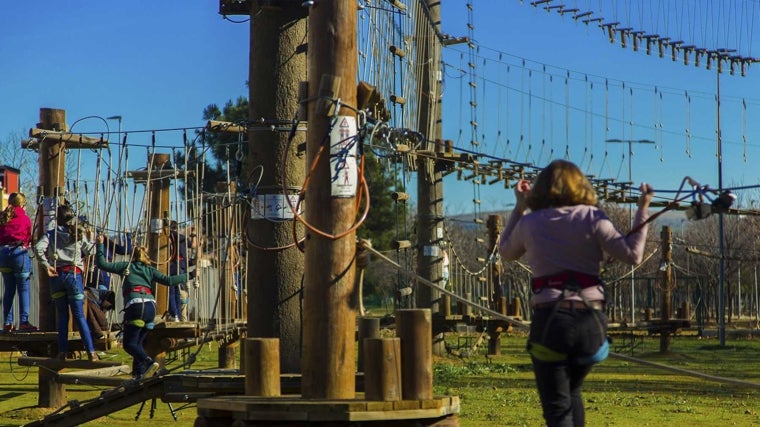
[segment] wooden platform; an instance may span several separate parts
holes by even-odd
[[[57,352],[57,332],[24,332],[0,333],[0,352],[5,352],[22,351],[26,352],[31,356],[41,356],[39,357],[54,356]],[[99,339],[92,339],[96,350],[103,351],[112,348],[115,342],[116,333],[112,331],[109,335]],[[84,351],[84,347],[78,332],[69,332],[68,337],[70,351]]]
[[[427,400],[405,400],[393,402],[363,400],[363,393],[357,393],[357,399],[351,400],[305,399],[292,395],[277,397],[229,396],[201,399],[197,401],[198,415],[195,426],[230,426],[233,421],[242,422],[246,425],[265,425],[269,422],[277,421],[278,426],[322,425],[326,426],[349,425],[356,423],[363,425],[390,425],[389,420],[395,426],[458,426],[457,414],[461,408],[458,396],[442,396]]]

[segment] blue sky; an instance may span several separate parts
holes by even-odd
[[[249,24],[232,24],[217,13],[218,1],[166,1],[92,2],[79,0],[67,2],[12,2],[3,5],[3,12],[0,16],[0,87],[0,138],[5,139],[9,133],[19,131],[24,134],[37,123],[39,107],[66,109],[68,124],[86,116],[122,116],[122,130],[135,130],[203,126],[202,111],[210,103],[221,103],[247,94]],[[77,124],[73,131],[100,131],[104,125],[98,119]],[[113,131],[118,125],[117,121],[110,121]]]
[[[455,36],[468,35],[467,22],[474,24],[474,37],[479,48],[477,64],[478,101],[485,112],[478,114],[480,147],[483,152],[544,166],[549,161],[548,147],[553,141],[554,157],[564,157],[567,146],[571,159],[595,176],[628,181],[628,144],[605,144],[605,139],[654,139],[656,145],[633,144],[632,182],[650,181],[657,189],[676,190],[687,174],[705,186],[718,187],[716,147],[716,68],[694,67],[693,54],[686,66],[681,55],[673,62],[669,47],[661,59],[654,48],[652,55],[633,51],[631,39],[622,49],[619,34],[611,44],[608,35],[594,24],[587,25],[573,19],[573,15],[531,6],[529,1],[474,1],[471,14],[463,2],[444,2],[443,31]],[[735,48],[744,56],[753,56],[753,42],[759,34],[753,27],[760,19],[760,5],[757,1],[713,2],[703,0],[688,2],[579,1],[548,2],[595,12],[591,17],[605,17],[604,22],[621,21],[620,28],[631,27],[709,49]],[[760,84],[760,63],[749,67],[746,78],[726,71],[720,76],[724,187],[758,185],[757,167],[760,104],[756,94]],[[465,94],[465,101],[445,103],[444,118],[447,138],[456,140],[461,134],[461,146],[468,148],[470,137],[468,91],[460,88],[469,80],[454,78],[453,66],[447,74],[447,95]],[[481,188],[482,211],[502,209],[512,202],[511,192],[499,185]],[[457,65],[471,61],[465,44],[445,49],[444,60]],[[448,179],[445,188],[447,199],[450,194],[473,194],[472,186]],[[447,206],[449,212],[470,211],[464,202]],[[751,190],[744,195],[745,199],[758,198]],[[506,149],[506,139],[511,138],[511,148]],[[642,5],[660,9],[636,9]]]
[[[714,151],[716,72],[620,47],[619,41],[612,44],[599,28],[516,0],[481,0],[473,2],[473,36],[479,47],[478,62],[487,57],[489,65],[478,64],[479,93],[478,136],[483,153],[541,165],[569,151],[570,158],[595,175],[626,181],[628,173],[627,145],[604,144],[605,138],[657,139],[657,146],[634,146],[632,174],[634,182],[649,181],[657,188],[675,190],[686,175],[717,188],[717,162]],[[220,104],[247,94],[249,23],[235,24],[217,14],[217,1],[184,1],[76,2],[11,2],[3,6],[0,29],[0,141],[7,142],[12,134],[24,135],[38,120],[39,107],[66,109],[68,124],[87,116],[122,116],[122,130],[203,127],[202,109],[210,103]],[[748,70],[747,77],[722,75],[724,155],[724,186],[746,186],[758,184],[757,163],[760,103],[755,94],[760,85],[760,63]],[[630,3],[584,1],[565,1],[582,9],[588,4],[608,8],[596,13],[623,21],[628,18],[659,33],[719,47],[737,47],[743,55],[752,56],[753,31],[735,31],[712,23],[710,11],[693,19],[669,20],[620,11],[609,5]],[[469,58],[465,44],[445,49],[444,137],[470,150],[470,109],[465,78],[455,69]],[[472,210],[473,185],[446,179],[446,213],[460,213]],[[466,2],[450,0],[443,3],[443,31],[454,36],[468,35]],[[481,187],[482,211],[502,209],[511,203],[511,191],[498,184]],[[88,119],[77,124],[74,131],[105,131],[101,120]],[[179,134],[158,134],[158,145],[182,146]],[[150,134],[132,134],[129,143],[150,145]],[[729,2],[753,6],[757,16],[757,1]],[[602,81],[609,81],[609,93],[605,96]],[[119,124],[111,120],[109,124],[114,132]],[[664,96],[658,103],[655,89]],[[696,0],[698,9],[707,0]],[[595,82],[592,90],[584,80]],[[571,76],[566,85],[561,76]],[[694,137],[687,142],[686,131]],[[141,161],[132,157],[132,166]]]

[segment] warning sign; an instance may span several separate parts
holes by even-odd
[[[330,160],[331,182],[331,195],[334,197],[353,197],[356,195],[358,178],[357,169],[357,138],[356,119],[352,116],[338,116],[330,134]]]

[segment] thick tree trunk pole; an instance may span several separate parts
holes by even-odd
[[[45,233],[49,222],[55,219],[55,210],[58,204],[63,201],[65,166],[65,152],[63,143],[54,141],[43,140],[40,145],[39,154],[39,184],[37,197],[38,201],[41,195],[46,203],[42,206],[43,214],[37,215],[35,227],[35,241]],[[51,303],[50,286],[50,280],[45,272],[39,275],[39,324],[40,331],[56,331],[55,311]],[[63,131],[67,130],[65,110],[48,108],[40,108],[39,114],[40,120],[36,127],[43,129]]]
[[[148,252],[157,269],[168,275],[169,245],[169,227],[170,217],[169,196],[170,178],[155,179],[151,178],[147,186],[149,190],[149,227]],[[171,159],[169,154],[155,153],[148,156],[148,167],[154,172],[169,167]],[[156,312],[159,317],[168,310],[168,286],[156,286]]]
[[[283,123],[293,120],[299,110],[299,89],[306,78],[306,52],[300,48],[306,39],[306,9],[297,4],[291,9],[280,9],[261,6],[258,1],[252,1],[250,26],[249,117],[251,125],[248,129],[249,155],[245,160],[243,178],[250,184],[258,183],[257,192],[260,198],[268,198],[285,207],[275,218],[265,219],[259,214],[246,222],[248,241],[247,315],[248,337],[275,337],[280,339],[280,361],[283,372],[301,373],[302,300],[303,254],[293,245],[292,216],[283,197],[297,195],[305,178],[304,123],[307,117],[298,117],[302,125],[289,142],[289,132],[264,131],[264,125],[254,126],[260,120]],[[303,228],[299,224],[296,235],[303,236]],[[264,166],[259,181],[257,166]]]
[[[308,230],[305,245],[303,378],[302,393],[304,398],[350,399],[355,397],[355,338],[357,299],[354,277],[356,244],[355,232],[350,230],[356,218],[356,192],[350,190],[352,181],[358,185],[356,159],[338,150],[350,150],[356,130],[356,112],[344,105],[356,106],[357,44],[357,2],[352,0],[316,1],[309,11],[308,58],[309,89],[307,147],[307,164],[310,168],[310,185],[305,191],[306,208],[305,219],[314,229]],[[340,238],[328,238],[321,233],[335,236],[341,234]],[[337,98],[341,102],[339,110],[335,111]],[[334,174],[340,178],[333,183]]]

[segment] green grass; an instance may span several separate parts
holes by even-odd
[[[648,361],[705,374],[757,383],[757,388],[720,383],[637,363],[611,358],[596,366],[585,382],[584,396],[588,426],[760,426],[760,340],[738,340],[727,342],[725,347],[719,346],[717,340],[700,340],[695,337],[678,337],[673,340],[668,354],[659,354],[659,337],[645,338],[644,352],[636,352],[635,357]],[[483,354],[463,360],[439,359],[436,364],[434,381],[436,393],[461,396],[460,423],[461,427],[500,426],[541,426],[543,422],[529,358],[524,350],[525,336],[512,335],[502,338],[502,355],[488,358]]]
[[[595,367],[586,382],[584,394],[588,426],[658,426],[760,426],[760,389],[712,381],[624,360],[610,358]],[[482,349],[468,358],[445,357],[435,358],[435,394],[459,396],[461,400],[460,426],[467,427],[502,426],[538,426],[543,425],[530,362],[524,350],[525,338],[522,334],[503,334],[501,355],[487,358]],[[677,337],[672,341],[670,354],[658,354],[659,337],[645,337],[643,350],[633,356],[651,362],[710,375],[748,381],[760,385],[760,340],[730,339],[723,348],[716,339],[700,340],[694,337]],[[15,361],[18,354],[2,353],[3,360],[0,364],[0,426],[17,426],[39,419],[50,411],[35,407],[37,400],[37,370],[18,366]],[[150,417],[149,404],[145,407],[137,425],[167,423],[177,426],[192,426],[195,416],[194,406],[179,411],[177,423],[172,419],[167,405],[159,400],[153,421]],[[85,425],[134,426],[138,406],[133,406]],[[99,395],[104,388],[68,385],[67,398],[82,401]],[[212,344],[204,346],[193,369],[216,367],[217,347]],[[107,358],[129,362],[129,357],[119,349],[108,353]],[[453,336],[448,339],[453,343],[457,340]]]

